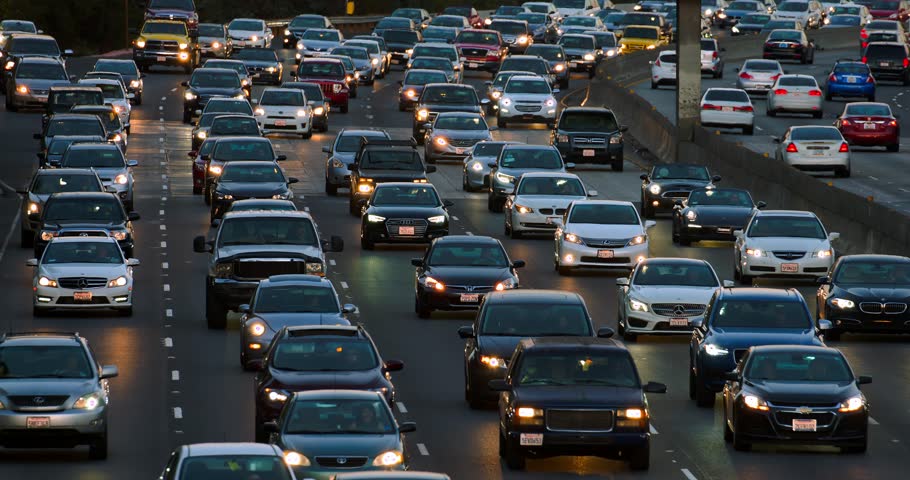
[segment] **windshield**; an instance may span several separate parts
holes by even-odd
[[[858,16],[853,16],[840,15],[829,17],[829,25],[841,25],[856,26],[860,25],[861,18]]]
[[[265,90],[262,95],[259,101],[260,105],[300,106],[305,106],[306,104],[303,93],[298,90],[291,91],[281,90]]]
[[[414,48],[412,59],[420,56],[441,57],[446,58],[452,61],[458,61],[458,51],[453,47],[445,47],[423,46],[419,45]]]
[[[273,480],[292,480],[287,466],[281,457],[274,455],[227,455],[193,456],[185,458],[181,464],[181,471],[180,480],[196,480],[200,478],[235,478]]]
[[[360,168],[365,169],[423,171],[424,168],[419,156],[416,151],[408,150],[390,150],[372,149],[366,151],[360,159]]]
[[[504,149],[499,160],[499,166],[503,168],[531,169],[529,168],[561,170],[563,166],[562,158],[558,152],[552,149]]]
[[[867,30],[898,30],[897,23],[892,21],[875,21],[867,23],[866,27]]]
[[[244,216],[225,219],[219,231],[219,247],[239,245],[284,245],[317,246],[317,238],[313,223],[310,219],[299,217],[248,217]]]
[[[364,339],[350,338],[296,338],[290,341],[280,342],[274,350],[272,357],[272,367],[282,370],[299,371],[360,371],[372,369],[378,367],[378,360],[370,342]]]
[[[577,304],[551,304],[536,302],[529,303],[502,303],[488,304],[484,309],[480,324],[481,334],[491,336],[506,336],[529,337],[552,336],[589,336],[593,334],[589,318],[583,305]]]
[[[585,49],[595,49],[596,42],[594,38],[588,35],[580,36],[571,35],[560,38],[558,45],[562,45],[564,48]],[[628,33],[626,33],[627,37]]]
[[[425,186],[418,186],[380,186],[376,191],[370,203],[377,206],[405,206],[436,207],[442,204],[434,188]]]
[[[94,175],[66,174],[60,174],[56,175],[39,175],[29,192],[40,195],[47,195],[60,192],[98,192],[103,190]]]
[[[412,25],[412,21],[410,19],[397,17],[386,17],[381,20],[377,23],[375,28],[384,28],[388,29],[393,28],[401,28],[410,29]]]
[[[259,288],[253,307],[254,313],[339,313],[340,311],[336,294],[332,289],[322,286],[296,285],[272,286],[266,288]]]
[[[482,116],[441,115],[440,114],[435,123],[434,129],[457,130],[480,131],[488,130],[488,127]]]
[[[395,17],[400,17],[409,18],[416,21],[422,21],[422,13],[419,9],[411,8],[398,8],[391,13],[390,16]]]
[[[762,31],[765,31],[777,29],[787,29],[798,28],[798,24],[796,22],[787,20],[773,20],[773,19],[764,24]]]
[[[406,73],[403,84],[407,85],[416,86],[425,85],[429,83],[443,83],[447,82],[447,78],[444,73],[432,72],[418,72],[410,71]]]
[[[289,201],[279,200],[269,201],[267,200],[261,203],[255,202],[248,200],[244,200],[242,201],[236,201],[231,204],[227,211],[233,212],[240,211],[250,211],[254,210],[269,211],[296,211],[297,209],[293,203]]]
[[[17,32],[30,33],[34,34],[38,32],[34,24],[31,22],[12,20],[5,20],[0,23],[0,31],[5,32]]]
[[[382,38],[391,43],[402,43],[411,45],[416,44],[420,36],[415,32],[407,30],[386,30],[382,32]]]
[[[809,314],[802,302],[790,301],[774,301],[751,299],[747,300],[722,300],[714,307],[715,311],[712,322],[713,328],[773,329],[793,329],[808,330],[812,328],[812,324]]]
[[[839,353],[832,353],[813,351],[809,353],[771,352],[752,353],[743,376],[750,380],[765,380],[779,382],[804,382],[845,383],[855,381],[852,373],[844,357]]]
[[[67,378],[88,379],[93,378],[93,368],[83,348],[77,345],[67,346],[10,346],[0,347],[0,378],[12,379],[17,378]]]
[[[223,25],[202,24],[198,26],[198,33],[200,37],[210,37],[223,38],[225,33]]]
[[[76,105],[100,105],[104,103],[103,94],[99,91],[56,91],[51,90],[49,98],[49,103],[56,106],[64,111],[68,110],[65,107]]]
[[[27,62],[22,62],[16,70],[16,77],[19,79],[34,79],[57,80],[68,80],[64,66],[57,64],[51,64]]]
[[[450,61],[445,58],[435,57],[420,57],[411,61],[411,69],[441,70],[444,71],[453,71],[453,67]],[[448,81],[444,74],[443,75],[444,79],[440,83],[445,83]]]
[[[839,6],[833,6],[829,12],[829,18],[832,18],[833,16],[846,15],[861,15],[861,8],[857,6]]]
[[[448,244],[438,245],[433,249],[427,262],[428,265],[436,267],[464,266],[469,267],[490,267],[505,268],[509,266],[505,253],[500,245],[493,245],[465,244],[461,245]]]
[[[213,121],[211,128],[211,134],[224,136],[235,135],[246,135],[259,136],[260,132],[258,126],[258,124],[254,118],[246,117],[221,116]]]
[[[388,139],[387,136],[380,132],[374,132],[376,133],[348,134],[340,136],[334,147],[334,152],[357,152],[360,147],[362,138]]]
[[[301,39],[306,40],[314,40],[334,42],[340,42],[340,32],[336,30],[317,30],[311,29],[307,30],[302,34]]]
[[[125,168],[125,163],[123,155],[119,148],[115,146],[114,148],[71,148],[67,150],[61,162],[61,166],[67,168]]]
[[[616,119],[612,112],[597,112],[569,111],[562,115],[558,129],[566,131],[584,131],[613,132],[618,130]]]
[[[708,181],[709,177],[706,167],[690,165],[662,165],[655,167],[651,175],[651,180],[672,179],[682,179]]]
[[[420,99],[420,103],[455,104],[476,105],[478,102],[475,91],[471,88],[457,87],[427,87],[424,91]]]
[[[550,94],[551,92],[548,82],[543,80],[510,79],[506,86],[505,91],[507,93],[538,94]]]
[[[366,49],[359,47],[337,47],[332,49],[331,54],[336,55],[343,55],[348,56],[354,59],[370,60],[369,53]]]
[[[646,286],[680,286],[703,287],[718,287],[719,283],[714,273],[709,266],[702,262],[680,263],[669,263],[649,262],[638,269],[632,281],[633,285]]]
[[[580,348],[571,350],[565,349],[530,353],[523,356],[518,374],[518,384],[524,386],[538,385],[542,386],[555,385],[593,385],[630,388],[640,388],[640,383],[630,356],[626,351],[617,349],[613,350],[600,349],[586,351]]]
[[[190,11],[195,11],[193,0],[150,0],[148,7],[150,9],[172,9]]]
[[[280,183],[285,182],[285,178],[280,168],[276,165],[270,165],[263,161],[264,165],[238,165],[234,163],[230,163],[225,166],[219,179],[219,183],[241,182],[248,183]]]
[[[773,216],[756,217],[751,223],[749,229],[748,236],[753,238],[768,237],[789,237],[822,239],[826,238],[824,229],[819,221],[813,217],[795,217]]]
[[[443,10],[443,14],[460,15],[460,16],[469,17],[472,15],[472,7],[447,7]]]
[[[429,23],[433,26],[448,27],[464,27],[464,17],[454,16],[437,16]]]
[[[592,27],[596,25],[596,17],[578,16],[580,17],[569,17],[565,19],[562,25],[567,26],[579,26]]]
[[[223,68],[232,70],[236,71],[239,75],[243,76],[247,76],[249,73],[246,66],[240,61],[231,61],[207,60],[203,67],[204,68]]]
[[[565,60],[564,59],[563,49],[556,46],[534,45],[525,50],[527,55],[536,55],[549,61]]]
[[[586,196],[583,185],[578,179],[561,177],[534,177],[525,177],[521,179],[518,189],[518,195],[535,195],[558,196]]]
[[[866,284],[885,285],[899,285],[903,286],[910,285],[910,264],[904,261],[886,260],[853,260],[855,261],[843,262],[833,275],[834,283],[862,285]]]
[[[124,93],[122,88],[120,85],[102,84],[97,84],[93,85],[98,87],[102,90],[103,96],[107,99],[124,99]]]
[[[49,223],[64,221],[83,221],[87,223],[120,223],[124,221],[122,208],[119,201],[111,195],[111,198],[92,198],[88,199],[79,197],[75,198],[51,198],[46,207],[43,220]]]
[[[215,146],[212,158],[221,161],[244,160],[274,161],[275,157],[274,152],[270,143],[266,141],[251,141],[247,142],[241,141],[232,141],[228,142],[220,141]]]
[[[889,106],[883,104],[879,105],[871,104],[862,105],[848,104],[845,111],[845,115],[860,116],[886,116],[890,117],[892,114]]]
[[[77,107],[73,112],[74,113],[85,112],[97,116],[102,123],[107,132],[113,132],[121,129],[123,127],[118,113],[112,109],[101,111],[94,111],[82,110]],[[102,141],[100,138],[98,141]]]
[[[213,124],[214,119],[223,114],[221,113],[204,113],[200,118],[198,122],[198,127],[209,127]]]
[[[278,58],[274,50],[268,49],[249,48],[245,49],[242,49],[237,52],[232,54],[232,58],[243,60],[250,60],[270,62],[278,62]]]
[[[531,11],[531,12],[547,14],[548,13],[548,6],[545,4],[541,4],[527,3],[523,5],[523,6]],[[522,14],[519,14],[519,18],[520,16]]]
[[[629,27],[624,30],[624,38],[628,38],[649,39],[653,40],[658,39],[659,35],[659,31],[657,29],[640,27]]]
[[[45,265],[60,264],[86,263],[95,264],[124,264],[124,259],[120,247],[114,242],[71,242],[52,242],[48,245],[40,262]]]
[[[134,63],[127,61],[114,61],[98,60],[95,64],[94,71],[113,72],[129,76],[138,76],[138,71],[136,66]]]
[[[308,102],[311,101],[323,102],[325,100],[321,88],[318,84],[296,84],[294,85],[289,85],[285,88],[295,88],[300,90],[304,92],[304,95]]]
[[[590,224],[613,225],[640,225],[640,220],[634,207],[630,205],[602,204],[593,203],[589,204],[575,204],[571,209],[568,221],[569,224]]]
[[[585,9],[585,0],[553,0],[553,4],[558,8]]]
[[[546,13],[522,13],[516,16],[517,19],[526,21],[532,25],[540,25],[546,23],[548,16]]]
[[[14,38],[10,47],[9,54],[16,54],[20,55],[27,54],[58,56],[60,52],[55,40],[51,39],[37,38]]]
[[[505,35],[515,35],[527,33],[527,27],[523,22],[503,21],[493,21],[488,28],[492,30],[495,30]]]
[[[743,70],[756,71],[764,71],[777,72],[781,70],[780,64],[778,62],[770,61],[749,61],[744,64]]]
[[[344,66],[339,62],[304,62],[299,65],[298,76],[303,77],[328,77],[335,78],[344,76]]]
[[[315,435],[340,434],[371,434],[378,435],[395,433],[395,426],[386,406],[379,400],[327,399],[303,400],[294,403],[292,411],[287,420],[284,433],[290,435],[311,434]]]
[[[440,39],[447,43],[453,43],[448,40],[454,40],[457,36],[458,32],[456,28],[451,27],[433,26],[428,26],[423,32],[425,42],[426,41],[438,41],[435,39]]]
[[[733,2],[728,5],[727,10],[757,10],[757,4],[754,2]]]
[[[144,24],[141,34],[152,35],[159,34],[179,36],[183,37],[187,36],[186,26],[184,23],[174,22],[148,22]]]
[[[264,22],[257,20],[244,20],[239,19],[231,21],[228,27],[229,30],[252,31],[264,31]]]
[[[309,17],[297,17],[292,20],[289,24],[289,28],[299,29],[302,28],[321,28],[326,26],[323,18],[321,17],[307,16]]]
[[[380,54],[380,48],[378,44],[374,42],[365,42],[352,41],[344,43],[353,47],[360,47],[365,49],[371,54]]]
[[[727,89],[710,89],[704,96],[705,101],[735,102],[746,103],[751,103],[747,93],[741,90]]]
[[[699,206],[725,206],[744,207],[753,208],[753,201],[749,193],[743,190],[725,189],[700,189],[690,192],[687,202],[688,207]]]
[[[197,69],[193,74],[190,82],[190,86],[195,87],[233,88],[240,88],[240,77],[234,72],[215,72],[205,69]]]
[[[617,46],[617,43],[615,35],[611,33],[597,32],[583,32],[586,34],[591,36],[595,38],[596,42],[596,47],[601,49],[608,48],[613,48]]]
[[[782,30],[778,30],[771,32],[767,41],[779,41],[800,42],[802,37],[801,32],[796,31]]]
[[[211,99],[206,105],[204,112],[206,114],[212,113],[225,114],[231,114],[235,113],[251,115],[253,114],[252,109],[249,102],[244,100],[227,100]]]
[[[823,127],[808,127],[792,128],[789,139],[793,141],[823,141],[827,140],[840,141],[844,140],[841,134],[835,127]]]
[[[46,132],[46,136],[67,135],[77,135],[106,136],[102,124],[95,118],[90,119],[77,119],[55,120],[51,119]]]
[[[778,11],[793,12],[804,12],[808,11],[808,3],[800,2],[785,2],[778,6]]]
[[[531,59],[525,59],[511,58],[507,57],[502,63],[500,70],[520,71],[524,71],[542,75],[549,75],[549,64],[544,60],[539,58]]]
[[[499,36],[494,33],[489,32],[467,31],[461,31],[456,38],[457,43],[485,44],[490,45],[499,45],[500,41]]]

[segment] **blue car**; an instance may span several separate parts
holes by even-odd
[[[830,100],[834,97],[862,97],[871,102],[875,102],[876,83],[868,66],[860,61],[851,60],[849,61],[838,61],[828,75],[825,87],[825,99]]]
[[[727,372],[733,371],[750,347],[764,345],[824,345],[820,337],[821,332],[831,328],[831,321],[819,320],[817,328],[803,295],[795,289],[741,288],[720,288],[711,299],[703,321],[692,321],[694,329],[690,344],[689,396],[701,407],[712,407],[717,393],[723,390]]]

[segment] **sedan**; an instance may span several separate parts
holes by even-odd
[[[431,83],[444,83],[449,82],[449,78],[444,71],[436,70],[412,68],[406,71],[403,80],[398,81],[399,86],[398,99],[398,107],[399,111],[403,111],[412,110],[416,104],[425,85]],[[445,59],[439,59],[444,61],[448,64],[450,63]]]
[[[489,177],[491,168],[489,164],[495,162],[503,148],[507,145],[516,144],[521,142],[499,141],[483,141],[476,144],[471,154],[464,159],[463,178],[463,190],[468,192],[482,190],[489,187],[490,183]]]
[[[490,186],[487,205],[491,212],[501,213],[508,197],[513,194],[518,178],[528,173],[539,171],[554,173],[565,173],[567,169],[571,169],[576,166],[572,163],[565,163],[558,149],[552,146],[538,145],[507,145],[502,150],[496,161],[488,164],[490,168]]]
[[[763,58],[768,59],[776,59],[797,60],[803,64],[811,64],[814,62],[815,50],[815,44],[807,38],[805,32],[801,30],[796,30],[778,29],[771,32],[764,43],[763,50]]]
[[[874,103],[856,102],[848,103],[834,125],[838,129],[849,144],[860,146],[885,146],[888,152],[897,152],[900,148],[900,124],[892,112],[889,103]]]
[[[328,129],[328,120],[329,112],[331,108],[330,103],[323,93],[319,84],[306,82],[285,82],[281,84],[281,88],[297,89],[303,92],[307,103],[312,109],[312,129],[316,132],[326,132]]]
[[[260,82],[272,85],[280,85],[282,80],[283,72],[283,63],[278,57],[276,51],[269,49],[243,49],[233,53],[231,59],[239,60],[243,62],[247,69],[251,77],[251,81],[254,83]]]
[[[232,41],[233,47],[236,50],[247,48],[253,48],[270,49],[273,37],[273,33],[265,21],[258,19],[238,18],[231,21],[227,26],[228,33]]]
[[[303,92],[297,89],[273,88],[266,88],[259,99],[252,102],[258,106],[254,111],[255,117],[263,135],[274,133],[283,133],[298,134],[305,139],[311,138],[313,130],[313,109],[307,102]]]
[[[41,223],[33,217],[43,210],[48,199],[51,195],[61,192],[104,192],[106,189],[97,173],[88,169],[41,168],[36,171],[26,190],[17,190],[18,194],[22,195],[23,200],[22,204],[23,212],[20,216],[21,220],[21,246],[25,248],[32,247],[37,229]]]
[[[293,177],[286,177],[276,162],[249,161],[232,161],[224,165],[212,188],[213,192],[211,202],[211,220],[213,221],[222,217],[224,213],[234,200],[253,198],[269,198],[289,200],[293,198],[293,192],[289,186],[299,181]]]
[[[657,224],[652,220],[643,222],[631,202],[603,200],[581,200],[571,203],[565,216],[565,221],[557,220],[558,227],[555,232],[554,266],[559,274],[564,275],[577,268],[615,268],[631,270],[639,263],[647,258],[649,254],[648,230]]]
[[[426,56],[412,59],[407,64],[405,68],[406,72],[412,70],[430,70],[444,73],[445,79],[441,82],[432,82],[435,83],[460,83],[460,77],[458,72],[453,68],[450,60],[444,57],[430,57]],[[415,102],[419,97],[419,95],[413,98]]]
[[[851,154],[849,146],[839,130],[832,126],[798,126],[788,128],[783,137],[773,137],[774,142],[777,143],[776,158],[798,169],[814,171],[833,171],[836,177],[849,177],[851,173]]]
[[[712,187],[693,190],[685,200],[677,200],[673,213],[673,225],[672,236],[673,242],[688,247],[692,242],[704,240],[734,241],[733,231],[742,230],[755,211],[765,207],[765,202],[754,203],[749,192],[741,189]]]
[[[742,67],[736,69],[738,73],[736,84],[736,88],[742,89],[750,93],[768,93],[778,79],[784,72],[779,62],[775,60],[753,60],[745,60]]]
[[[486,294],[495,291],[502,291],[519,287],[519,280],[516,270],[525,266],[525,262],[521,260],[511,261],[499,240],[490,237],[459,235],[438,238],[433,241],[423,257],[412,259],[411,263],[416,267],[415,278],[415,310],[419,318],[429,318],[433,310],[453,310],[476,309]]]
[[[588,191],[576,175],[567,173],[531,172],[523,175],[519,178],[513,194],[506,201],[505,206],[504,227],[505,233],[515,239],[521,238],[525,233],[550,233],[557,229],[559,223],[572,202],[586,199],[597,195],[596,191]]]
[[[60,167],[65,168],[84,168],[94,170],[103,182],[106,190],[116,194],[123,204],[126,211],[133,211],[134,201],[134,181],[132,168],[138,166],[138,161],[126,159],[121,151],[116,145],[109,143],[100,144],[96,143],[77,143],[68,147],[61,160]]]
[[[815,214],[807,211],[766,210],[755,212],[745,229],[735,231],[734,256],[734,276],[742,285],[751,285],[755,278],[763,276],[816,279],[827,275],[834,261],[835,253],[831,243],[841,237],[837,232],[828,233]]]
[[[686,199],[694,189],[712,186],[721,180],[720,176],[711,176],[707,168],[701,165],[679,163],[655,165],[648,174],[642,174],[641,197],[641,206],[642,216],[646,218],[653,218],[657,212],[672,210],[676,204],[676,200]]]
[[[809,113],[815,118],[823,118],[823,94],[817,82],[813,76],[797,74],[788,74],[780,76],[771,88],[767,99],[766,112],[768,116],[773,117],[780,113]]]
[[[766,13],[752,13],[744,15],[731,29],[732,36],[752,34],[758,34],[771,19],[771,15]]]
[[[856,376],[842,353],[838,349],[822,346],[752,346],[735,370],[726,374],[726,382],[723,388],[724,440],[732,444],[736,451],[749,451],[753,443],[833,445],[848,453],[865,453],[868,445],[869,405],[859,386],[871,383],[871,377]]]
[[[366,250],[372,250],[376,243],[430,243],[433,239],[449,235],[449,215],[446,209],[454,204],[450,201],[440,199],[435,187],[429,184],[386,182],[377,184],[372,195],[365,206],[361,224],[361,247]]]
[[[429,164],[435,164],[438,159],[451,159],[462,160],[472,152],[475,145],[481,141],[489,141],[493,140],[490,130],[483,115],[479,113],[457,112],[443,112],[438,115],[432,124],[428,123],[424,124],[426,131],[424,144],[425,152],[424,159]]]
[[[857,61],[839,61],[834,66],[827,79],[825,87],[825,100],[832,100],[833,96],[848,97],[857,97],[864,98],[871,102],[875,102],[876,82],[868,65]]]
[[[366,48],[357,46],[349,46],[343,43],[343,45],[332,49],[329,53],[335,55],[347,56],[351,58],[354,64],[355,70],[358,75],[357,80],[361,85],[373,85],[375,81],[376,76],[373,63],[368,50]]]
[[[754,109],[749,96],[744,90],[727,88],[709,88],[703,96],[700,105],[700,121],[703,126],[727,128],[741,128],[744,135],[752,135],[754,130]]]
[[[99,72],[112,72],[119,73],[126,84],[128,92],[133,94],[133,103],[141,106],[144,87],[144,79],[146,75],[139,72],[138,67],[132,59],[118,59],[100,58],[94,65],[93,70]]]

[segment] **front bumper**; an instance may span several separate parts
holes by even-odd
[[[467,70],[497,72],[499,70],[501,62],[501,58],[497,56],[495,57],[466,57],[464,64],[465,71]]]
[[[276,133],[291,133],[298,134],[305,133],[310,130],[312,126],[309,121],[309,116],[300,117],[298,116],[273,116],[265,115],[255,117],[263,134]]]
[[[768,257],[754,257],[743,255],[741,269],[744,275],[753,276],[765,276],[798,277],[814,278],[826,275],[833,263],[833,257],[825,258],[810,257],[808,252],[803,258],[792,260],[784,260],[774,257],[771,251]],[[792,269],[796,271],[782,271],[786,268],[791,270],[783,265],[795,265]]]
[[[189,64],[190,58],[190,51],[163,51],[157,52],[133,48],[133,59],[138,65],[144,65],[185,66]]]
[[[664,316],[656,314],[652,311],[644,312],[631,310],[627,305],[623,306],[628,323],[626,330],[631,332],[655,335],[690,335],[693,330],[692,321],[703,320],[703,315],[688,317],[678,317],[687,319],[689,325],[683,326],[671,326],[670,321],[671,317]]]
[[[517,105],[503,106],[500,101],[498,113],[498,117],[503,120],[507,120],[510,122],[539,123],[550,123],[555,121],[557,105],[552,106],[541,104],[539,108],[534,111],[523,111],[517,110]],[[532,106],[525,106],[525,110],[530,110]]]
[[[214,278],[212,286],[212,291],[217,302],[226,306],[230,309],[235,310],[242,304],[249,304],[253,294],[258,287],[259,282],[254,280],[253,281],[237,280],[229,278]]]
[[[910,314],[906,312],[899,314],[871,314],[862,312],[860,308],[861,301],[857,300],[854,309],[843,310],[833,306],[829,303],[826,308],[825,318],[832,322],[836,330],[847,332],[888,333],[910,333]]]
[[[274,336],[274,332],[268,330],[262,335],[257,337],[250,334],[248,329],[245,324],[241,326],[240,348],[242,353],[241,357],[243,358],[245,364],[251,366],[261,366],[265,357],[266,351],[270,344]]]
[[[470,381],[471,383],[470,388],[471,392],[484,401],[493,402],[497,401],[500,393],[490,390],[489,385],[489,380],[504,379],[508,372],[508,364],[494,368],[480,363],[478,359],[482,354],[477,353],[475,357],[469,361],[468,365]],[[507,363],[509,358],[505,358]]]
[[[506,431],[506,440],[524,455],[530,457],[543,458],[557,456],[594,456],[612,458],[617,458],[621,453],[648,447],[650,434],[645,432],[566,432],[545,430],[542,428],[536,431],[521,432],[517,431]],[[520,433],[543,433],[543,444],[539,446],[520,446]]]
[[[560,266],[569,267],[594,268],[616,268],[629,269],[633,268],[642,260],[647,258],[649,254],[648,242],[638,245],[615,248],[607,248],[591,247],[573,243],[559,239],[558,260]],[[599,253],[601,252],[612,252],[610,253]]]
[[[676,200],[685,200],[688,196],[691,190],[680,190],[667,191],[662,191],[658,194],[654,194],[647,190],[644,195],[643,202],[649,204],[654,211],[666,211],[671,210],[674,208]]]
[[[842,413],[834,409],[815,409],[809,414],[798,414],[794,408],[778,407],[774,406],[768,411],[759,411],[737,406],[736,416],[738,429],[736,434],[754,442],[765,442],[797,444],[847,446],[862,445],[866,440],[868,421],[868,413],[865,409],[856,412]],[[792,427],[794,419],[817,420],[817,432],[794,432]]]
[[[422,243],[429,243],[434,239],[448,235],[449,227],[447,223],[437,224],[427,224],[425,230],[421,231],[415,226],[414,234],[399,235],[399,227],[392,225],[388,225],[387,222],[364,222],[362,228],[361,235],[374,243],[403,243],[407,244]]]
[[[62,288],[57,287],[53,288],[36,285],[33,296],[33,306],[47,308],[80,310],[85,309],[110,308],[128,307],[132,306],[132,283],[122,287],[113,287],[95,288],[83,290]],[[92,299],[88,301],[78,301],[74,299],[75,292],[92,292]]]
[[[41,258],[42,255],[49,242],[41,239],[40,235],[36,235],[34,246],[34,258]],[[129,234],[125,240],[118,240],[118,243],[122,251],[127,254],[133,250],[134,246],[134,242],[132,236]],[[40,229],[40,225],[37,225],[36,231]]]
[[[560,142],[554,143],[566,162],[581,163],[594,163],[619,161],[623,161],[623,154],[624,146],[622,142],[618,143],[611,143],[608,138],[604,144],[592,144],[576,145],[570,142]]]
[[[8,409],[0,410],[0,445],[7,447],[28,447],[37,448],[60,447],[71,447],[88,443],[103,435],[107,432],[107,410],[105,406],[91,411],[73,409],[56,412],[26,412],[12,411]],[[28,417],[48,417],[50,422],[49,427],[37,429],[27,427],[27,421]]]

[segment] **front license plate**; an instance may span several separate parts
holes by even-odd
[[[455,152],[457,153],[455,154],[462,154],[464,153],[464,149],[462,148],[456,148]]]
[[[794,263],[783,263],[785,264],[781,264],[781,272],[792,273],[798,272],[798,264]]]
[[[28,429],[46,428],[50,427],[50,417],[27,417],[26,425]]]
[[[543,433],[520,433],[520,446],[542,446],[543,442]]]
[[[475,303],[479,302],[479,294],[460,294],[460,302],[465,303]]]
[[[722,111],[725,112],[731,112],[733,111],[733,107],[722,107]]]
[[[166,62],[166,57],[162,56],[157,56],[156,59],[157,62]]]
[[[583,152],[582,150],[583,157],[594,157],[595,155],[595,150],[591,149],[583,149]]]
[[[864,129],[867,130],[874,130],[876,127],[877,126],[873,123],[865,123],[864,125]]]
[[[74,300],[79,301],[91,301],[92,299],[92,292],[74,292]]]
[[[816,432],[817,428],[817,421],[814,419],[792,419],[792,430],[795,432]]]
[[[613,250],[598,250],[597,255],[598,258],[613,258],[614,254]]]
[[[578,62],[569,62],[570,69],[571,68],[576,68],[578,66]]]
[[[411,226],[400,226],[398,229],[398,234],[401,235],[414,235],[415,233],[415,227]]]
[[[669,322],[670,327],[685,327],[689,325],[689,320],[686,318],[671,318]]]
[[[284,120],[276,120],[275,123],[276,126],[286,126],[286,121]]]
[[[561,219],[561,217],[556,216],[554,217],[547,217],[546,222],[548,224],[552,224],[550,225],[557,223],[554,221]]]
[[[478,68],[478,63],[473,62],[469,62],[468,64],[468,68]]]

